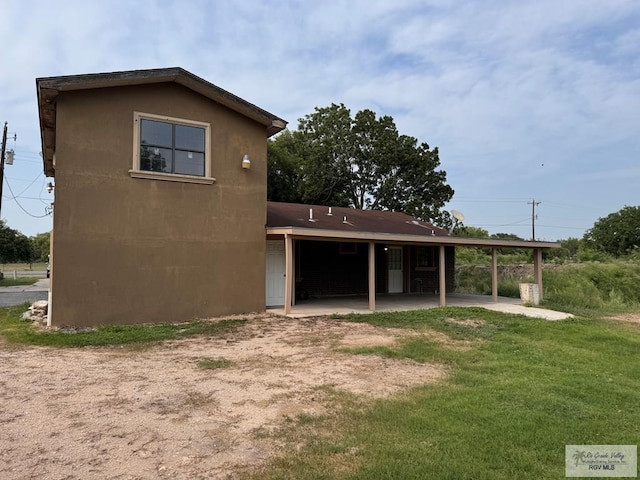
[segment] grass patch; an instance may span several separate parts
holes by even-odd
[[[27,271],[31,270],[40,271],[46,271],[46,262],[30,263],[12,263],[4,264],[0,265],[0,271],[7,273],[12,273],[14,270],[19,271]]]
[[[232,363],[230,360],[222,358],[204,358],[198,360],[197,364],[198,368],[207,370],[218,369],[228,367],[232,365]]]
[[[586,318],[552,322],[484,311],[480,309],[446,308],[414,312],[399,312],[345,317],[350,320],[401,328],[434,329],[459,338],[484,340],[468,351],[449,350],[429,340],[428,336],[413,336],[394,347],[360,348],[354,352],[450,364],[452,368],[448,382],[415,388],[394,399],[363,402],[357,406],[352,400],[326,414],[286,428],[285,439],[301,447],[278,459],[257,474],[255,478],[354,479],[551,479],[564,478],[564,445],[569,444],[636,444],[640,435],[640,411],[637,407],[640,388],[640,371],[635,360],[640,349],[640,325]],[[474,326],[447,322],[446,318],[477,320]]]
[[[13,286],[29,285],[33,285],[36,281],[36,279],[32,277],[17,277],[15,280],[13,277],[9,278],[5,277],[5,278],[0,279],[0,287]]]
[[[370,314],[359,314],[337,315],[333,317],[353,322],[361,322],[383,327],[408,328],[419,330],[435,330],[446,334],[453,339],[468,340],[491,338],[501,327],[501,323],[497,321],[494,313],[482,308],[471,308],[446,307],[433,309],[402,312],[402,316],[396,312],[378,312]],[[477,320],[472,324],[465,320]]]
[[[28,308],[27,304],[20,306],[0,308],[0,335],[10,342],[20,344],[60,347],[74,347],[147,344],[168,340],[172,340],[195,336],[217,336],[233,330],[247,321],[243,319],[208,321],[200,320],[177,324],[156,324],[134,325],[104,326],[84,330],[54,331],[37,329],[32,323],[21,321],[21,315]]]

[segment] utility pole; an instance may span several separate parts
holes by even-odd
[[[6,150],[7,133],[8,125],[5,120],[3,132],[1,148],[0,153],[0,212],[1,214],[2,197],[4,177],[5,154]],[[0,219],[2,218],[0,213]]]
[[[532,241],[535,241],[535,221],[537,217],[536,218],[535,210],[536,206],[540,204],[542,202],[538,201],[536,203],[535,199],[532,199],[532,201],[527,203],[532,205]]]

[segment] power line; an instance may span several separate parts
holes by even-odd
[[[36,200],[42,200],[42,198],[40,197],[36,197],[20,195],[11,196],[9,195],[3,195],[3,198],[8,199],[17,199]]]
[[[19,199],[23,193],[24,194],[38,179],[39,179],[42,174],[43,173],[39,173],[29,184],[29,185],[22,190],[17,196]]]
[[[538,226],[549,228],[571,229],[580,230],[586,230],[590,227],[575,227],[569,226],[549,225],[544,225],[538,224]]]
[[[43,215],[34,215],[25,209],[20,203],[16,197],[8,181],[7,182],[6,181],[8,187],[13,199],[21,210],[28,215],[34,218],[44,218],[50,215],[51,213],[45,208],[46,213]]]

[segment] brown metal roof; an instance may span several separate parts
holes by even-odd
[[[328,240],[358,241],[362,242],[369,241],[395,243],[450,245],[480,247],[533,248],[558,248],[561,244],[554,242],[528,241],[520,240],[483,239],[451,236],[447,231],[400,212],[373,210],[364,210],[342,207],[336,207],[278,202],[267,202],[267,235],[289,235],[299,238],[314,238]]]
[[[403,213],[390,211],[372,210],[365,210],[343,207],[335,207],[277,202],[268,202],[267,209],[267,227],[292,227],[349,232],[364,232],[394,234],[413,235],[448,236],[448,232],[429,223],[423,222]]]
[[[199,77],[179,67],[168,68],[63,76],[39,78],[36,79],[44,169],[45,175],[54,176],[53,156],[55,149],[56,109],[56,97],[60,91],[67,91],[148,84],[174,82],[180,84],[237,112],[266,126],[268,137],[284,129],[288,125],[286,121]]]

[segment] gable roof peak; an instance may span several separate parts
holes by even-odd
[[[180,67],[163,68],[96,73],[36,78],[36,84],[40,122],[42,147],[45,175],[54,176],[53,155],[55,148],[56,98],[60,92],[93,89],[175,82],[194,91],[265,126],[268,137],[286,128],[286,121]]]

